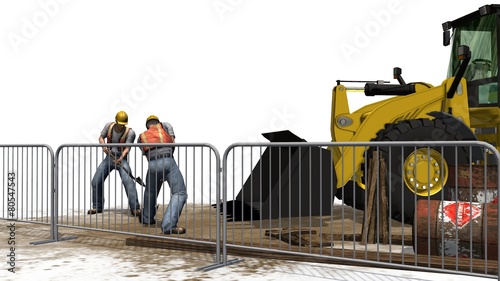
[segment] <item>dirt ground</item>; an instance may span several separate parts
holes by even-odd
[[[138,279],[151,278],[165,280],[281,280],[302,280],[306,278],[313,280],[348,280],[349,272],[373,277],[382,272],[387,276],[395,276],[396,280],[411,280],[415,277],[411,271],[357,266],[328,259],[321,260],[300,256],[286,255],[287,252],[318,253],[318,249],[326,252],[327,257],[335,249],[342,251],[356,247],[376,253],[390,252],[413,254],[411,248],[402,246],[389,248],[379,245],[362,245],[355,240],[359,239],[363,216],[361,212],[339,206],[333,217],[297,218],[277,220],[233,222],[227,222],[228,266],[220,266],[221,257],[215,254],[216,231],[217,227],[215,209],[210,206],[187,206],[178,225],[188,228],[185,235],[165,235],[160,232],[160,214],[157,225],[143,226],[125,210],[106,210],[101,214],[90,216],[83,211],[73,213],[60,219],[58,242],[50,242],[50,225],[21,222],[15,222],[15,242],[15,274],[9,271],[10,265],[5,262],[0,274],[1,280],[26,280],[39,279],[40,274],[44,274],[43,280],[55,280],[64,276],[73,280],[95,278],[102,280]],[[1,248],[4,257],[11,253],[7,240]],[[398,235],[403,242],[411,233],[411,227],[406,227],[404,236]],[[286,254],[264,253],[258,249],[277,250]],[[9,230],[6,226],[1,232],[3,237],[7,237]],[[348,271],[337,275],[340,269]],[[402,231],[400,225],[393,229]],[[7,227],[11,221],[3,221]],[[163,211],[161,206],[159,214]]]

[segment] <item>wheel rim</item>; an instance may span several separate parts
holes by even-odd
[[[364,181],[364,174],[362,170],[358,169],[356,172],[356,182],[361,188],[366,190],[365,184]]]
[[[431,196],[441,191],[446,183],[448,176],[448,165],[442,154],[433,149],[423,148],[419,148],[411,153],[404,161],[404,180],[408,189],[420,196]]]

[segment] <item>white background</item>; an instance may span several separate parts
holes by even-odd
[[[144,130],[145,118],[152,113],[173,124],[179,142],[213,143],[221,152],[233,142],[266,141],[259,135],[265,132],[288,129],[308,141],[330,141],[331,92],[337,79],[354,80],[391,80],[393,66],[402,67],[404,79],[408,82],[422,81],[438,85],[445,79],[450,49],[442,46],[442,23],[462,16],[490,2],[478,1],[435,0],[407,1],[403,0],[355,1],[317,0],[179,0],[173,1],[131,0],[1,0],[0,5],[0,92],[2,103],[0,114],[3,144],[49,144],[54,150],[63,143],[96,143],[98,134],[105,122],[112,121],[117,111],[124,110],[129,114],[129,125],[139,133]],[[66,257],[64,268],[57,264],[54,277],[73,278],[82,265],[101,277],[133,270],[135,265],[114,257],[115,263],[108,267],[95,267],[95,258],[105,264],[112,263],[98,258],[112,256],[108,253],[97,253],[93,256],[82,250],[82,257],[70,258],[78,267],[68,267]],[[52,261],[27,254],[25,273],[41,277]],[[350,100],[352,110],[375,100],[361,95]],[[279,277],[294,280],[287,271],[267,272],[269,278]],[[214,278],[232,278],[233,268],[227,268]],[[434,280],[459,280],[460,276],[447,279],[437,275]],[[81,262],[83,256],[92,259],[94,263]],[[256,279],[263,280],[264,273],[258,271]],[[417,272],[419,279],[433,279]],[[156,72],[156,79],[152,79],[151,72]],[[153,267],[150,272],[157,272],[159,268]]]
[[[479,1],[420,1],[391,0],[377,1],[326,1],[282,0],[266,1],[220,0],[191,1],[61,0],[17,1],[0,1],[0,92],[2,96],[1,125],[3,144],[48,144],[54,148],[67,143],[96,143],[99,132],[105,123],[113,120],[118,110],[125,110],[129,115],[129,124],[138,134],[143,131],[146,117],[152,113],[173,125],[179,142],[211,143],[222,153],[233,142],[266,141],[260,133],[288,129],[308,141],[330,141],[331,92],[337,79],[352,80],[392,80],[392,67],[402,67],[405,82],[424,81],[438,86],[445,79],[450,49],[442,46],[442,23],[476,10],[489,2]],[[352,110],[375,100],[361,94],[350,101]]]

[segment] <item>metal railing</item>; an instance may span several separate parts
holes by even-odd
[[[69,228],[79,231],[98,231],[196,243],[216,251],[215,264],[199,269],[208,270],[242,261],[240,259],[228,261],[228,253],[250,251],[306,260],[344,263],[498,278],[498,204],[494,203],[498,195],[499,177],[498,164],[499,154],[493,146],[483,142],[449,142],[269,143],[236,143],[227,148],[222,158],[214,147],[208,144],[186,143],[157,145],[176,147],[173,156],[181,172],[187,191],[187,200],[179,220],[179,226],[187,228],[186,234],[165,235],[160,224],[171,197],[169,186],[166,181],[158,194],[156,224],[144,225],[130,212],[129,195],[117,170],[111,170],[103,186],[104,204],[101,212],[91,215],[93,190],[92,181],[99,166],[106,156],[102,147],[130,147],[128,162],[140,203],[143,208],[145,187],[139,182],[146,183],[149,164],[141,151],[142,144],[120,144],[92,145],[70,144],[60,146],[54,155],[50,147],[42,145],[2,145],[3,192],[0,199],[4,202],[1,219],[10,219],[50,225],[51,239],[42,243],[76,238],[59,236],[59,228]],[[331,159],[333,147],[341,154],[348,149],[364,149],[363,159]],[[359,172],[347,180],[343,170],[348,165]]]
[[[459,180],[466,176],[473,179],[472,171],[482,169],[480,175],[490,179],[489,186],[476,186],[475,190],[483,191],[491,198],[498,193],[498,165],[486,166],[484,159],[498,163],[499,154],[491,145],[480,142],[451,142],[372,142],[340,143],[239,143],[231,145],[225,152],[223,158],[223,211],[226,219],[223,224],[223,251],[259,249],[270,254],[285,256],[306,256],[315,259],[403,269],[466,274],[476,276],[498,276],[498,204],[487,203],[488,212],[484,217],[490,225],[472,225],[482,219],[470,220],[469,228],[480,231],[479,241],[471,239],[477,234],[465,231],[467,207],[483,203],[472,203],[472,186],[460,187]],[[330,150],[337,147],[341,154],[348,149],[365,149],[363,159],[340,159],[334,164]],[[427,207],[454,203],[459,207],[447,209],[456,211],[453,223],[437,219],[444,213]],[[362,172],[347,180],[343,170],[348,165]],[[477,248],[486,253],[481,256],[468,254],[461,241],[466,241],[470,249]],[[421,249],[448,248],[455,245],[455,251],[426,252]],[[386,158],[384,166],[373,160],[372,152]],[[339,182],[340,189],[331,189]],[[362,162],[360,169],[353,167]],[[448,227],[445,235],[441,230]],[[423,220],[420,216],[434,220]]]
[[[2,205],[0,218],[40,224],[51,224],[53,201],[53,163],[54,155],[52,150],[49,146],[40,144],[41,145],[0,145],[0,149],[2,181],[2,191],[0,198]]]
[[[170,158],[174,160],[181,174],[188,196],[179,218],[178,226],[188,230],[183,234],[173,233],[169,235],[164,235],[161,223],[172,196],[169,186],[169,174],[162,175],[163,181],[158,192],[157,200],[154,207],[156,215],[153,221],[142,223],[137,216],[131,213],[134,209],[128,199],[132,194],[125,188],[126,184],[117,169],[124,169],[133,180],[133,191],[137,191],[137,197],[141,210],[147,202],[144,196],[146,189],[148,166],[148,161],[140,149],[151,144],[120,144],[92,145],[70,144],[60,146],[56,153],[56,182],[58,187],[56,193],[58,204],[55,215],[58,219],[55,234],[58,227],[62,227],[118,233],[134,234],[136,236],[165,239],[178,239],[206,245],[211,245],[217,249],[216,263],[220,263],[220,220],[217,215],[217,209],[211,205],[217,205],[220,191],[219,187],[220,162],[218,151],[208,144],[182,143],[184,144],[155,144],[156,147],[172,147],[174,151]],[[123,162],[119,165],[105,165],[105,169],[108,176],[102,183],[103,195],[103,207],[95,214],[89,213],[94,207],[93,202],[97,202],[93,188],[97,184],[96,171],[107,155],[103,151],[103,147],[131,147],[127,158],[128,168]],[[174,168],[170,166],[169,170]]]

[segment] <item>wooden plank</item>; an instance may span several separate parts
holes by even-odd
[[[378,165],[378,158],[375,151],[370,162],[368,173],[369,183],[366,187],[367,189],[367,205],[365,209],[363,225],[361,235],[362,233],[362,239],[361,243],[364,245],[365,243],[369,244],[373,244],[375,241],[375,237],[373,221],[376,217],[371,215],[374,213],[375,192],[376,188],[375,189],[377,179],[375,171],[375,165]]]
[[[362,241],[362,237],[360,233],[354,234],[340,234],[336,233],[332,234],[325,233],[321,235],[325,240],[339,241],[354,242],[360,242]],[[388,240],[389,242],[389,237],[392,245],[403,245],[403,241],[406,246],[412,245],[412,239],[411,235],[392,234],[388,236]]]
[[[380,197],[378,202],[380,202],[380,212],[379,216],[381,225],[380,228],[381,233],[379,233],[381,237],[381,243],[385,244],[389,244],[389,221],[387,193],[387,181],[386,183],[387,167],[384,158],[380,157]]]
[[[389,244],[389,220],[387,194],[387,187],[386,178],[387,170],[385,162],[383,158],[381,158],[377,152],[373,152],[372,159],[368,173],[369,183],[366,187],[368,196],[367,199],[367,206],[364,213],[364,218],[362,230],[362,244],[371,244],[378,243]]]
[[[281,229],[283,230],[271,230],[273,231],[266,230],[265,235],[282,241],[291,245],[305,247],[303,246],[320,247],[332,246],[334,245],[331,239],[322,239],[324,238],[316,234],[316,230],[307,229],[295,230]]]

